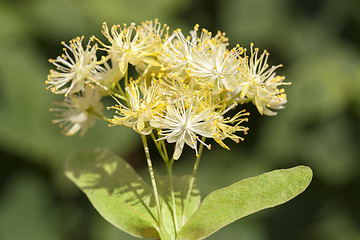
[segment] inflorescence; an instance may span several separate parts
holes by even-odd
[[[267,62],[269,54],[266,50],[262,53],[251,44],[249,54],[245,48],[238,45],[231,49],[228,48],[228,39],[224,33],[219,32],[214,36],[205,29],[200,31],[197,24],[187,37],[178,28],[169,35],[169,27],[157,20],[144,22],[140,25],[113,25],[110,30],[105,22],[102,27],[102,32],[109,43],[104,43],[94,36],[83,46],[83,37],[74,38],[68,43],[63,42],[64,54],[48,61],[56,66],[56,70],[51,70],[46,81],[47,89],[56,94],[64,94],[65,98],[64,103],[56,103],[61,108],[54,108],[57,119],[52,121],[63,127],[65,135],[73,135],[79,131],[82,136],[89,127],[93,126],[97,118],[104,118],[112,125],[121,125],[132,128],[141,135],[157,134],[157,141],[165,140],[170,143],[175,143],[175,150],[173,156],[175,160],[180,157],[185,143],[198,153],[197,143],[204,144],[207,148],[211,147],[201,139],[212,138],[224,148],[229,149],[223,141],[228,138],[236,142],[244,139],[238,133],[246,134],[248,128],[241,125],[249,115],[244,109],[237,109],[240,104],[253,101],[260,114],[275,116],[274,109],[281,109],[287,101],[284,89],[278,86],[291,84],[284,81],[284,77],[276,75],[275,70],[283,65],[269,67]],[[107,108],[115,110],[115,117],[108,119],[104,116],[102,97],[110,96],[115,99],[116,104]],[[129,78],[129,67],[134,67],[138,77]]]

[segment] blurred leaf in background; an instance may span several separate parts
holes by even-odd
[[[50,123],[53,116],[48,111],[52,102],[60,99],[46,91],[44,82],[51,66],[46,60],[61,55],[62,47],[60,41],[83,35],[87,38],[94,34],[102,39],[100,30],[102,22],[106,21],[109,25],[143,21],[156,18],[170,26],[172,30],[182,26],[184,33],[197,23],[213,32],[220,30],[226,32],[232,46],[238,43],[247,48],[252,41],[261,50],[266,49],[270,52],[269,65],[285,64],[278,72],[294,84],[286,88],[289,104],[274,117],[261,117],[251,105],[245,106],[251,113],[248,125],[250,130],[244,142],[237,145],[230,143],[231,151],[222,150],[214,144],[211,153],[206,150],[200,164],[197,185],[203,197],[219,187],[224,187],[238,180],[280,168],[286,168],[301,164],[309,165],[314,170],[314,180],[307,191],[287,204],[242,219],[216,233],[207,239],[281,240],[286,239],[347,240],[360,239],[360,183],[360,152],[359,148],[360,120],[360,30],[359,0],[338,1],[334,0],[298,1],[290,0],[192,0],[133,0],[76,1],[64,0],[5,0],[0,2],[0,166],[0,239],[6,240],[39,239],[95,240],[100,239],[134,239],[113,227],[100,217],[85,197],[63,175],[64,159],[75,150],[83,148],[108,147],[126,159],[140,172],[144,171],[144,158],[138,136],[128,129],[117,127],[109,128],[101,121],[82,138],[76,136],[69,138],[60,134],[60,129]],[[183,161],[176,162],[175,167],[180,174],[191,171],[193,153],[185,152]],[[156,167],[162,167],[162,162],[155,162]]]
[[[61,236],[61,230],[58,223],[59,219],[58,212],[59,209],[52,206],[51,200],[52,196],[51,192],[42,180],[36,175],[25,172],[20,172],[12,177],[8,183],[7,187],[7,191],[4,192],[0,201],[0,235],[1,239],[11,239],[56,240],[62,239]]]

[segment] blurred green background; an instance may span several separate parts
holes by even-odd
[[[245,141],[239,144],[229,143],[232,151],[228,151],[213,144],[213,149],[204,153],[198,173],[197,185],[203,196],[214,190],[244,178],[280,168],[287,168],[302,164],[310,166],[314,172],[313,182],[303,194],[284,205],[258,213],[235,222],[208,238],[212,240],[236,239],[257,240],[323,240],[349,240],[360,239],[360,150],[359,146],[360,124],[360,2],[356,0],[291,0],[194,0],[131,0],[63,0],[1,0],[0,5],[0,209],[0,240],[96,240],[135,239],[123,233],[102,219],[86,198],[63,174],[64,161],[69,154],[80,148],[100,146],[108,147],[129,161],[137,171],[147,175],[140,137],[131,130],[119,127],[109,128],[101,121],[83,137],[76,136],[69,138],[61,135],[57,126],[51,124],[52,114],[48,111],[53,101],[60,101],[59,97],[44,90],[46,77],[51,66],[47,60],[62,54],[61,40],[67,41],[76,36],[101,36],[100,30],[102,22],[107,21],[109,25],[143,21],[157,18],[174,29],[181,27],[185,33],[197,23],[213,32],[220,30],[226,32],[232,46],[238,43],[246,47],[252,42],[261,49],[266,49],[271,53],[270,64],[285,64],[278,72],[294,84],[287,88],[288,104],[276,117],[261,117],[251,105],[246,106],[251,113],[248,125],[250,129]],[[175,167],[180,172],[191,172],[193,151],[186,151],[184,159],[176,162]],[[159,160],[155,161],[156,168],[164,167]]]

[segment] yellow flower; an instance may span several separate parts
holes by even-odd
[[[164,71],[168,74],[174,73],[182,77],[186,76],[185,68],[187,67],[189,57],[195,46],[196,42],[196,35],[191,37],[185,37],[181,31],[181,29],[176,29],[173,33],[164,43],[162,48],[161,53],[158,57],[162,63],[164,67]],[[197,26],[194,27],[197,28]]]
[[[159,36],[155,33],[156,28],[143,27],[137,28],[133,22],[128,28],[125,24],[123,28],[118,25],[113,25],[111,29],[111,35],[109,32],[108,25],[104,23],[102,32],[112,45],[108,46],[99,41],[107,50],[111,56],[113,58],[118,62],[119,66],[120,72],[124,75],[128,67],[128,63],[136,65],[142,62],[154,66],[159,66],[159,63],[153,57],[159,54],[157,49],[161,43]]]
[[[154,118],[154,112],[159,111],[164,107],[164,103],[162,101],[163,94],[160,85],[155,83],[156,79],[153,79],[153,83],[148,89],[146,85],[144,86],[139,86],[138,81],[134,80],[131,80],[128,87],[126,87],[126,92],[128,96],[128,107],[127,107],[120,103],[110,109],[116,109],[116,113],[120,116],[114,116],[114,118],[110,120],[111,123],[117,125],[123,125],[128,127],[132,127],[136,131],[142,134],[146,135],[151,134],[152,128],[149,124],[150,119]]]
[[[152,20],[148,21],[142,22],[141,26],[138,29],[139,35],[139,39],[145,39],[149,37],[150,35],[150,40],[153,41],[153,46],[155,50],[160,50],[162,42],[162,38],[166,39],[169,37],[168,33],[169,27],[165,24],[162,25],[158,20],[159,19],[155,19],[153,22]]]
[[[198,84],[197,83],[195,79],[188,76],[188,77],[184,78],[180,77],[176,74],[167,75],[167,74],[161,77],[161,84],[165,87],[166,91],[165,90],[166,95],[171,97],[174,96],[182,96],[186,98],[190,98],[192,96],[196,95],[196,92],[200,91],[203,87]]]
[[[85,84],[87,79],[91,76],[91,73],[94,69],[97,63],[96,53],[97,45],[91,46],[92,38],[88,42],[85,49],[83,48],[82,43],[84,37],[78,37],[71,40],[69,45],[64,42],[61,44],[65,46],[63,55],[59,56],[55,59],[49,59],[49,62],[53,64],[57,67],[57,70],[50,70],[46,83],[50,85],[48,88],[54,93],[59,94],[65,94],[66,97],[69,94],[78,92],[83,88]],[[68,49],[71,53],[70,55]]]
[[[243,138],[236,135],[235,133],[238,132],[242,132],[247,135],[248,128],[239,125],[245,121],[247,122],[248,120],[245,116],[249,115],[250,114],[244,111],[246,110],[239,111],[238,113],[231,117],[224,117],[225,114],[231,109],[237,105],[232,105],[224,111],[218,112],[216,112],[216,115],[214,123],[214,127],[216,132],[213,137],[216,142],[221,146],[226,149],[230,150],[228,146],[222,142],[224,139],[229,138],[237,143],[238,143],[240,139],[242,142]]]
[[[279,109],[284,108],[283,104],[287,103],[285,91],[284,89],[278,89],[279,86],[283,85],[287,85],[291,84],[283,81],[285,78],[281,76],[277,76],[274,71],[278,68],[283,66],[282,65],[272,66],[270,69],[267,63],[269,54],[266,50],[258,57],[259,48],[253,49],[253,44],[251,44],[251,55],[249,60],[245,67],[245,75],[243,79],[241,92],[240,97],[241,99],[245,96],[253,101],[257,108],[260,113],[263,114],[273,116],[277,114],[277,113],[270,110],[269,108],[275,109]]]

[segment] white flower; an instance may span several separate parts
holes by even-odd
[[[283,104],[287,103],[285,91],[284,89],[278,89],[279,86],[284,85],[289,85],[292,83],[284,82],[283,81],[285,78],[281,76],[277,76],[274,71],[278,68],[283,66],[281,64],[274,66],[270,68],[267,62],[269,54],[266,50],[258,57],[259,48],[253,49],[253,44],[251,44],[251,55],[245,68],[245,76],[242,80],[242,87],[240,97],[241,99],[245,96],[253,101],[257,108],[260,113],[263,114],[273,116],[277,114],[277,113],[270,110],[269,108],[278,109],[284,108]]]
[[[155,128],[160,129],[159,134],[163,137],[157,140],[165,139],[170,143],[176,142],[175,149],[173,156],[175,160],[179,159],[182,153],[183,149],[185,143],[196,151],[196,155],[198,155],[197,148],[197,141],[210,148],[210,145],[207,145],[199,139],[198,135],[209,138],[212,137],[213,133],[211,126],[213,120],[213,110],[210,108],[202,108],[199,104],[199,99],[184,100],[184,98],[180,97],[170,102],[167,106],[164,115],[160,114],[150,121],[150,125]]]
[[[71,40],[69,45],[64,42],[61,44],[65,46],[63,55],[59,56],[55,59],[49,59],[49,62],[53,64],[57,67],[57,70],[50,70],[46,84],[51,85],[47,88],[57,94],[65,94],[66,97],[69,94],[75,93],[80,91],[84,86],[88,77],[90,76],[97,63],[96,53],[97,45],[91,46],[92,38],[88,42],[85,49],[83,48],[82,43],[84,37],[78,37],[72,40]],[[69,55],[68,49],[71,53]]]
[[[56,124],[63,128],[63,131],[66,136],[71,136],[75,134],[81,129],[80,136],[83,136],[87,130],[89,128],[94,126],[96,119],[102,116],[103,104],[100,102],[101,96],[95,87],[88,85],[86,85],[84,89],[77,95],[72,95],[64,100],[64,102],[56,103],[60,108],[50,109],[50,110],[58,113],[54,116],[59,118],[51,121]]]
[[[186,75],[185,70],[188,64],[188,60],[197,42],[196,38],[196,34],[191,36],[185,37],[179,28],[173,32],[173,33],[165,42],[160,55],[158,56],[160,61],[162,62],[167,73],[174,73],[183,77]],[[195,26],[194,31],[196,33],[198,26]]]
[[[189,36],[185,37],[180,29],[175,30],[171,36],[165,40],[161,53],[158,57],[164,66],[166,71],[166,73],[170,74],[174,73],[182,77],[187,74],[185,71],[189,65],[192,58],[192,53],[196,47],[200,51],[206,47],[204,43],[210,40],[216,45],[227,44],[228,39],[226,38],[224,33],[218,32],[215,37],[212,37],[212,34],[205,29],[202,29],[200,36],[198,37],[199,26],[197,23],[192,31],[191,30]]]
[[[225,43],[218,44],[216,41],[210,40],[205,42],[205,48],[195,48],[191,55],[191,59],[189,61],[189,66],[187,70],[188,74],[196,78],[200,83],[204,83],[209,82],[213,84],[216,90],[220,92],[225,90],[230,91],[234,91],[237,85],[240,84],[240,78],[243,74],[240,69],[240,65],[243,63],[243,59],[239,56],[244,52],[242,48],[238,46],[229,51],[226,49],[227,44]]]

